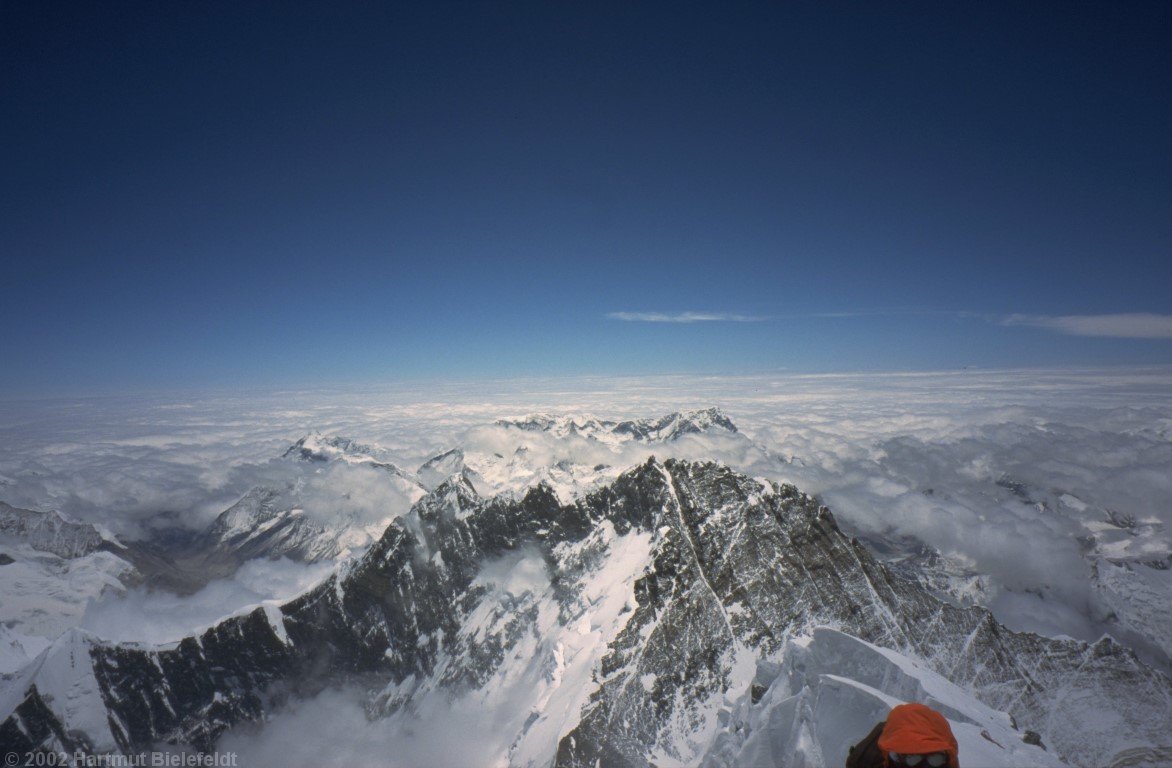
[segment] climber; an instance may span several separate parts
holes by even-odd
[[[912,703],[898,705],[891,710],[885,722],[878,723],[865,738],[851,748],[846,763],[846,768],[960,768],[958,758],[958,745],[947,720],[938,712],[922,704]]]

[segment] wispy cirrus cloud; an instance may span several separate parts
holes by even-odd
[[[769,319],[768,317],[718,312],[689,312],[672,313],[652,312],[610,312],[605,315],[606,319],[634,322],[671,323],[728,322],[761,322]]]
[[[1098,337],[1172,339],[1172,315],[1149,313],[1120,313],[1093,315],[1039,315],[1015,314],[1004,318],[1001,324],[1012,326],[1028,326],[1042,328],[1070,335]]]

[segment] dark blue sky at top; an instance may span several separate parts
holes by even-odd
[[[275,385],[594,373],[799,371],[1170,363],[1172,340],[1082,337],[1004,318],[1172,312],[1172,16],[1166,3],[797,4],[143,3],[20,2],[0,10],[2,174],[3,391]],[[611,319],[609,313],[730,313],[758,320],[669,323]]]

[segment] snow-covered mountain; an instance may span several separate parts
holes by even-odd
[[[616,478],[622,470],[654,453],[691,458],[698,454],[711,455],[713,446],[725,447],[729,442],[746,449],[753,444],[719,408],[671,413],[658,418],[621,421],[602,420],[590,416],[536,414],[517,419],[501,419],[491,427],[472,431],[467,444],[438,453],[423,463],[415,474],[426,488],[434,488],[449,478],[463,473],[479,494],[490,496],[505,493],[522,496],[529,487],[541,482],[552,488],[564,502]]]
[[[64,558],[82,557],[96,551],[119,546],[117,541],[113,536],[93,525],[70,520],[56,511],[37,511],[17,508],[0,501],[0,539],[18,539],[34,549]]]
[[[64,558],[24,546],[6,546],[0,559],[0,674],[12,672],[27,664],[40,650],[66,630],[79,624],[90,602],[111,595],[123,594],[131,586],[139,582],[140,576],[132,564],[110,552],[99,551],[75,558]]]
[[[284,452],[282,458],[324,463],[340,461],[350,464],[365,464],[400,477],[412,483],[417,483],[416,478],[412,474],[401,469],[390,460],[389,453],[380,447],[364,444],[350,438],[336,435],[324,436],[319,432],[314,432],[299,439]]]
[[[351,546],[360,547],[367,545],[371,541],[365,530],[352,528],[352,520],[341,520],[332,526],[309,517],[299,505],[295,492],[255,487],[221,514],[191,545],[191,549],[209,563],[223,562],[233,566],[251,559],[285,557],[296,561],[309,562],[335,558],[346,554]]]
[[[303,563],[345,558],[366,548],[381,535],[389,521],[402,511],[397,508],[375,510],[354,508],[338,513],[333,510],[314,509],[347,496],[346,488],[376,485],[383,495],[400,501],[403,510],[425,493],[417,478],[389,462],[383,450],[340,436],[323,436],[315,432],[296,441],[281,456],[300,470],[279,487],[254,487],[223,512],[202,532],[182,545],[183,554],[191,566],[210,573],[227,573],[246,560],[286,558]],[[335,499],[326,498],[312,482],[316,474],[332,471],[346,474]]]
[[[615,443],[634,441],[649,443],[674,441],[685,435],[718,432],[737,433],[737,427],[720,409],[713,407],[707,409],[683,412],[674,412],[655,419],[628,420],[619,422],[602,420],[586,416],[536,414],[517,420],[498,420],[497,425],[508,428],[545,433],[558,437],[581,436],[602,442]]]
[[[480,495],[521,494],[535,483],[546,483],[564,499],[569,500],[586,490],[616,476],[621,470],[607,463],[587,464],[566,457],[547,464],[546,458],[525,445],[519,445],[506,455],[498,452],[490,453],[460,448],[451,449],[433,457],[422,464],[416,474],[425,488],[433,489],[453,477],[463,477]]]
[[[1076,573],[1061,574],[1068,581],[1084,577],[1088,596],[1081,607],[1080,623],[1100,627],[1165,669],[1172,668],[1172,543],[1162,523],[1153,517],[1140,517],[1087,503],[1066,489],[1038,486],[1004,473],[986,480],[957,483],[948,488],[928,487],[921,492],[928,502],[958,503],[972,508],[995,511],[1002,506],[1045,522],[1054,536],[1074,538],[1084,566]],[[919,583],[937,595],[960,605],[992,605],[1005,590],[961,551],[940,552],[914,536],[869,531],[859,536],[892,570]],[[1044,606],[1047,585],[1043,583],[1030,590]]]
[[[0,502],[0,674],[14,671],[24,665],[53,639],[80,621],[90,601],[111,593],[122,593],[140,578],[124,547],[110,534],[95,526],[70,520],[58,512],[22,509]]]
[[[891,701],[925,697],[945,709],[967,749],[994,765],[1053,764],[1053,755],[1030,746],[1037,740],[1074,765],[1109,765],[1116,755],[1166,748],[1172,711],[1172,681],[1108,638],[1092,644],[1007,631],[983,608],[953,606],[880,564],[860,543],[842,534],[828,510],[793,487],[755,480],[718,464],[652,459],[567,504],[546,484],[517,497],[483,498],[463,475],[446,480],[390,525],[365,555],[319,586],[280,607],[266,605],[225,620],[197,636],[163,647],[110,644],[76,631],[64,636],[0,690],[0,748],[20,752],[37,747],[95,751],[138,750],[162,741],[208,748],[233,725],[272,714],[290,696],[309,696],[327,686],[359,681],[371,691],[367,710],[385,720],[388,739],[409,738],[413,723],[439,720],[462,707],[492,714],[492,737],[481,746],[485,764],[582,766],[751,765],[765,755],[800,757],[807,766],[837,765],[845,741],[862,735]]]
[[[1143,561],[1117,561],[1106,558],[1097,558],[1093,563],[1092,582],[1100,611],[1104,612],[1104,618],[1118,627],[1118,632],[1135,644],[1155,645],[1154,655],[1165,660],[1172,659],[1172,573],[1167,560]]]

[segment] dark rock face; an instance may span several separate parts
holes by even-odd
[[[310,695],[328,684],[357,680],[396,684],[439,675],[439,658],[448,659],[436,684],[456,690],[476,689],[512,658],[510,652],[535,625],[535,611],[521,600],[500,605],[498,629],[473,635],[460,628],[487,597],[476,577],[486,561],[527,547],[542,555],[558,601],[569,610],[584,580],[609,557],[605,547],[586,546],[600,528],[646,536],[650,549],[634,583],[634,599],[594,671],[593,689],[578,721],[549,756],[559,766],[647,766],[658,756],[694,763],[715,727],[715,702],[743,675],[744,661],[776,652],[789,636],[822,624],[917,657],[994,707],[1008,711],[1062,754],[1093,763],[1111,757],[1085,751],[1082,733],[1095,731],[1078,699],[1094,696],[1139,740],[1156,741],[1172,715],[1172,684],[1109,639],[1092,645],[1008,632],[985,609],[952,607],[885,569],[857,542],[840,533],[830,512],[791,486],[766,486],[717,464],[652,460],[573,504],[562,506],[549,488],[537,485],[519,500],[480,499],[465,478],[453,478],[422,499],[408,516],[394,522],[360,561],[277,611],[261,609],[226,620],[203,634],[162,649],[85,642],[102,705],[107,709],[113,747],[131,752],[161,741],[209,748],[234,723],[256,719],[291,695]],[[0,725],[0,751],[56,746],[102,751],[101,740],[72,729],[58,702],[48,701],[30,672],[18,707]],[[387,694],[373,701],[373,711],[388,713],[408,702]]]
[[[661,518],[671,527],[655,554],[655,567],[641,584],[640,607],[604,661],[604,670],[627,670],[610,678],[596,692],[579,725],[559,746],[558,766],[648,765],[648,745],[659,743],[667,722],[678,714],[663,707],[665,700],[702,701],[726,689],[736,647],[746,647],[767,654],[785,637],[815,624],[832,625],[857,637],[925,659],[949,679],[975,691],[987,704],[1013,712],[1025,724],[1043,728],[1046,713],[1065,707],[1059,696],[1072,674],[1088,672],[1086,684],[1111,709],[1134,712],[1130,690],[1166,717],[1168,679],[1141,666],[1130,653],[1106,639],[1092,646],[1006,631],[983,609],[959,609],[938,600],[916,585],[894,577],[857,543],[843,537],[829,512],[792,488],[780,487],[774,495],[754,501],[737,475],[710,465],[678,465],[668,462],[672,494]],[[658,681],[653,692],[629,682],[646,674]],[[670,758],[687,761],[691,757],[659,744]],[[1145,714],[1128,723],[1142,731]]]

